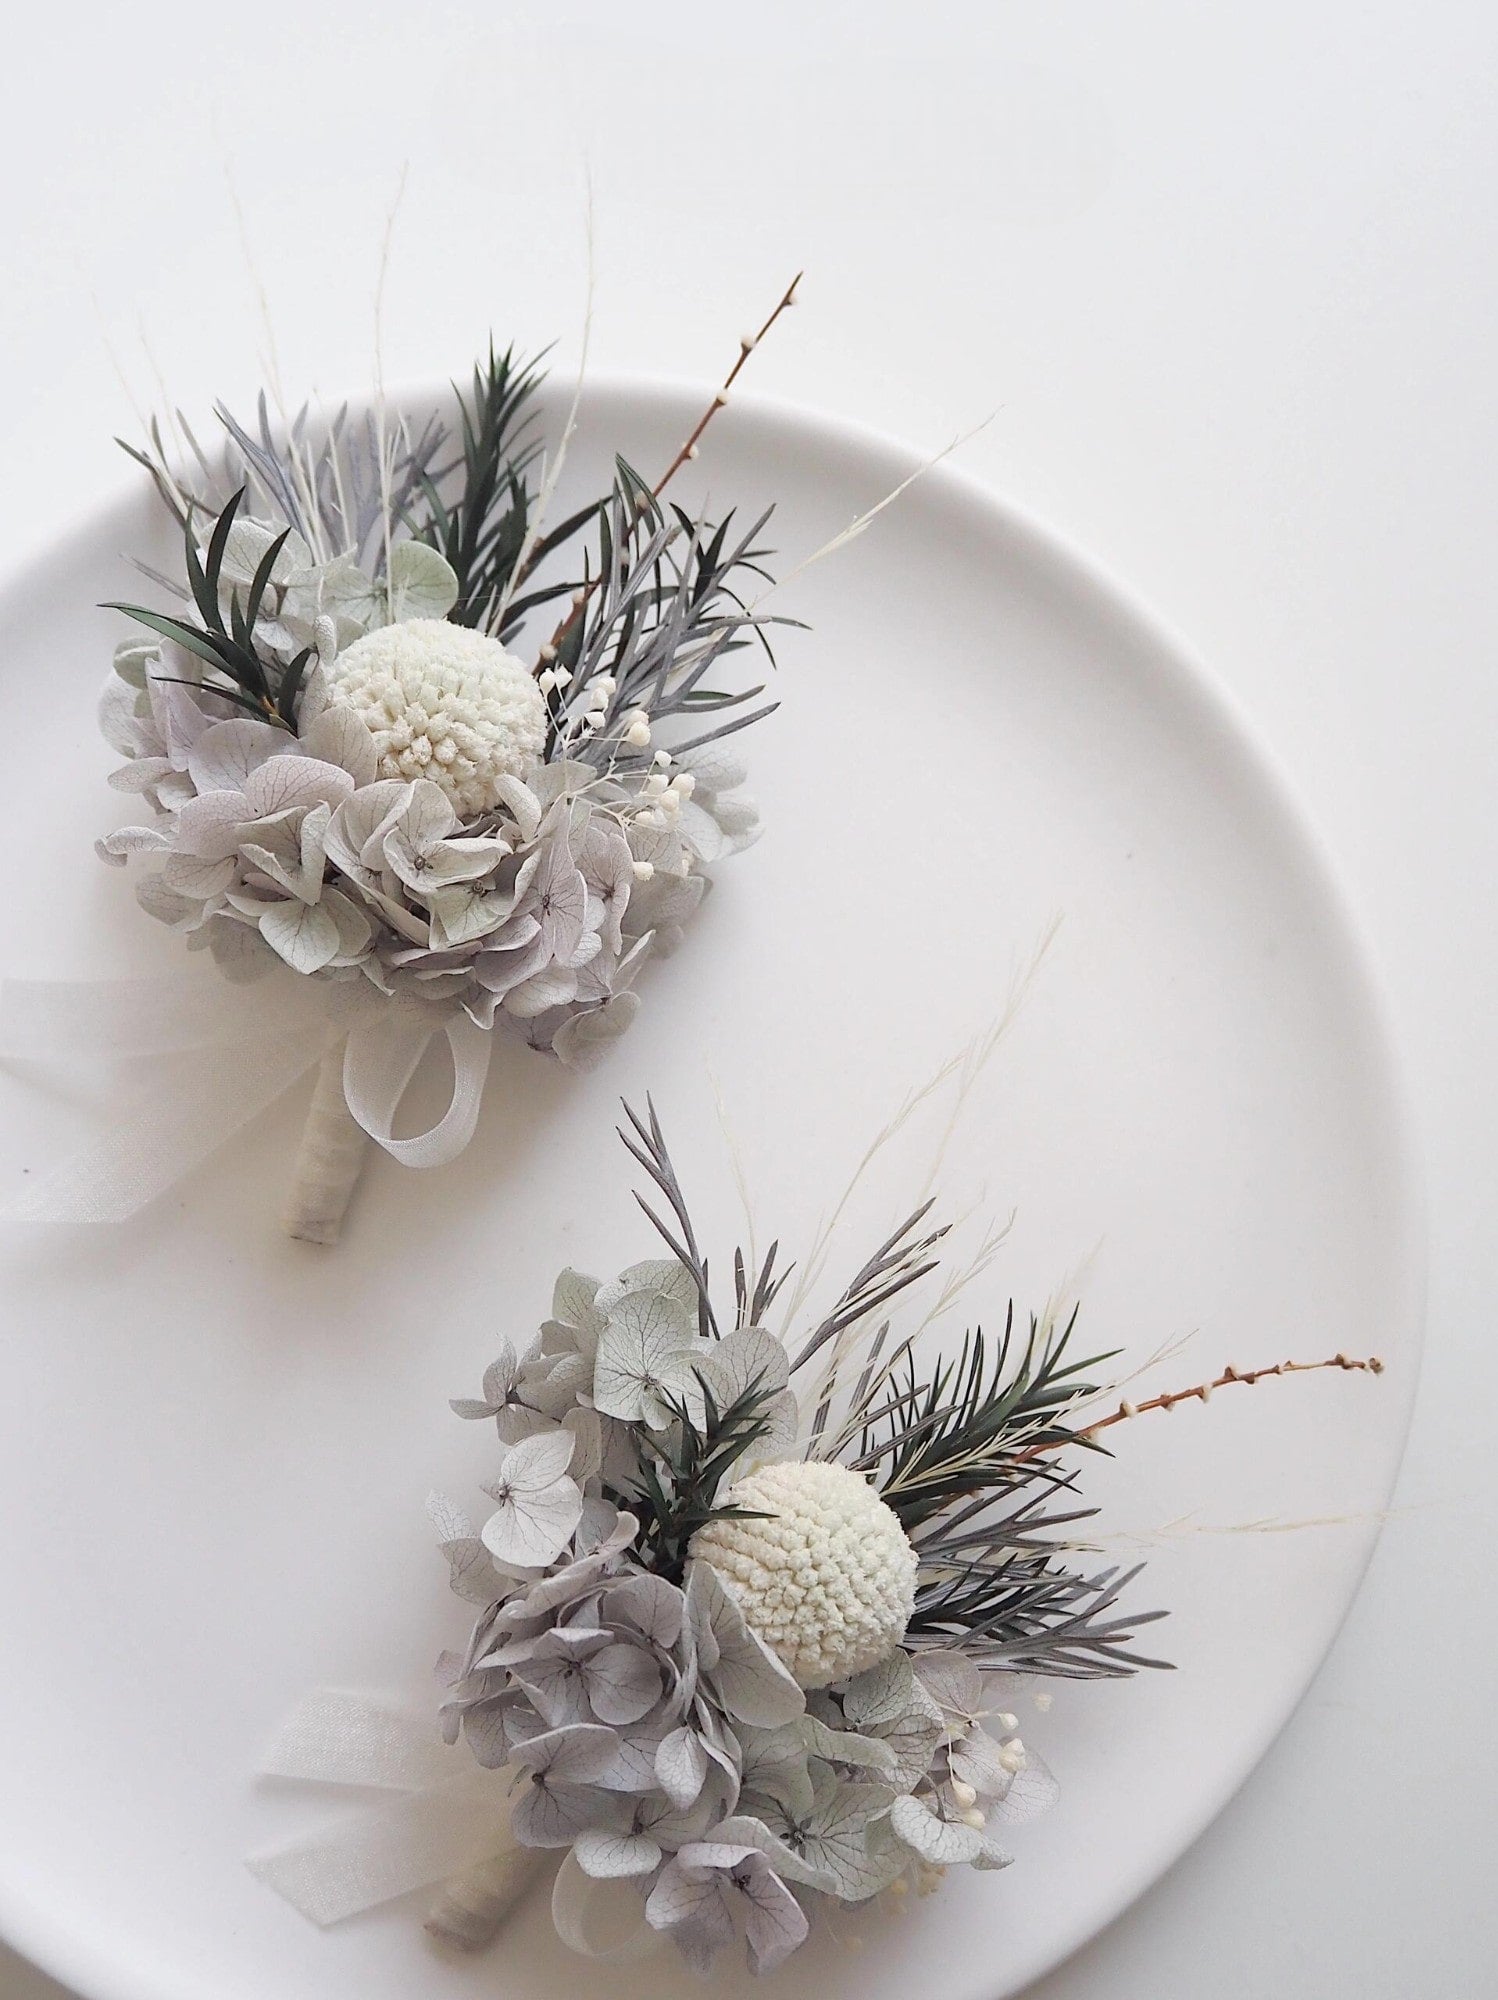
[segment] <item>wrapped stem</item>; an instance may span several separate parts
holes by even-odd
[[[325,1245],[336,1244],[371,1140],[349,1111],[344,1092],[343,1077],[345,1042],[341,1039],[323,1054],[296,1161],[292,1184],[283,1216],[284,1227],[292,1238]]]
[[[517,1844],[482,1860],[445,1885],[425,1922],[426,1931],[437,1943],[460,1952],[477,1952],[491,1943],[547,1858],[546,1851]]]

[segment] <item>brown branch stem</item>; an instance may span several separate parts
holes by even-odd
[[[1228,1365],[1219,1376],[1178,1391],[1166,1392],[1136,1404],[1126,1399],[1121,1401],[1116,1410],[1075,1434],[1081,1442],[1090,1442],[1108,1428],[1156,1410],[1169,1411],[1181,1402],[1195,1400],[1206,1403],[1215,1390],[1236,1385],[1251,1386],[1262,1380],[1297,1373],[1333,1370],[1382,1374],[1385,1364],[1376,1356],[1360,1358],[1340,1354],[1312,1363],[1290,1360],[1242,1372]],[[1011,1464],[1022,1463],[1063,1447],[1059,1444],[1037,1445],[1016,1455]]]
[[[697,456],[701,439],[716,414],[727,402],[730,392],[750,355],[771,330],[783,313],[796,303],[796,291],[805,272],[798,272],[779,301],[755,334],[741,337],[737,356],[713,398],[669,465],[650,490],[656,501],[682,466]],[[568,611],[541,651],[541,662],[546,665],[555,655],[602,581],[598,575],[574,595]]]

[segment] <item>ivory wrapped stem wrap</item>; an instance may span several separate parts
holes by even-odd
[[[548,1858],[545,1850],[513,1844],[450,1880],[432,1907],[424,1928],[436,1942],[455,1951],[478,1952],[493,1942],[514,1906],[524,1895]]]
[[[283,1216],[283,1225],[291,1237],[322,1245],[336,1244],[372,1140],[350,1111],[344,1089],[345,1039],[341,1039],[321,1057]]]

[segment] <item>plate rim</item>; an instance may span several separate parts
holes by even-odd
[[[1229,741],[1270,814],[1282,827],[1325,917],[1321,946],[1340,962],[1363,1007],[1372,1063],[1385,1101],[1393,1198],[1389,1234],[1400,1279],[1396,1309],[1409,1385],[1381,1499],[1385,1507],[1402,1470],[1418,1391],[1426,1332],[1429,1244],[1427,1185],[1411,1082],[1397,1035],[1386,975],[1332,845],[1258,721],[1174,625],[1114,571],[1022,503],[941,453],[932,456],[891,431],[784,396],[736,390],[724,414],[859,456],[893,488],[914,475],[971,509],[1046,575],[1075,594],[1079,589],[1135,635],[1174,698]],[[1376,1522],[1361,1557],[1347,1572],[1343,1602],[1309,1671],[1231,1770],[1172,1838],[1167,1853],[1118,1872],[1118,1887],[1044,1959],[992,1990],[1002,2000],[1059,1970],[1107,1930],[1183,1859],[1243,1788],[1306,1699],[1343,1631],[1382,1534]],[[166,1988],[129,1967],[102,1963],[96,1943],[79,1941],[70,1925],[9,1880],[0,1856],[0,1941],[84,2000],[168,2000]],[[144,499],[140,475],[122,474],[72,522],[43,531],[8,556],[0,577],[0,623],[13,597],[34,588],[37,569],[66,566],[71,544]],[[607,409],[694,424],[710,391],[689,379],[646,371],[599,369],[583,385],[578,413]],[[436,403],[452,391],[447,382],[414,379],[387,387],[386,401],[393,408]],[[357,412],[368,395],[310,401],[314,421],[346,403]],[[552,378],[540,391],[554,411],[568,399],[565,379]]]

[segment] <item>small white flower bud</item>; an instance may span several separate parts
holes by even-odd
[[[953,1778],[950,1787],[952,1795],[959,1807],[970,1808],[976,1804],[977,1794],[974,1786],[959,1778]]]
[[[1006,1735],[1011,1735],[1018,1730],[1019,1725],[1017,1716],[1008,1712],[1000,1712],[994,1719],[1000,1731]]]
[[[631,747],[644,748],[650,743],[650,726],[643,721],[636,721],[629,726],[625,733],[625,740]]]
[[[556,676],[549,668],[541,672],[537,678],[538,685],[543,693],[550,693],[557,687]]]
[[[986,1823],[986,1817],[982,1810],[975,1806],[963,1811],[960,1815],[961,1822],[975,1830],[983,1828]]]
[[[653,864],[647,860],[635,860],[632,871],[635,880],[639,882],[646,882],[652,879],[655,872]]]
[[[685,799],[690,797],[695,790],[696,780],[694,775],[689,772],[678,772],[671,781],[671,789]]]
[[[663,748],[658,748],[654,754],[653,761],[656,766],[662,768],[667,768],[673,760],[670,752]]]
[[[644,782],[644,793],[651,798],[660,798],[669,790],[669,782],[662,774],[652,771],[646,778]]]

